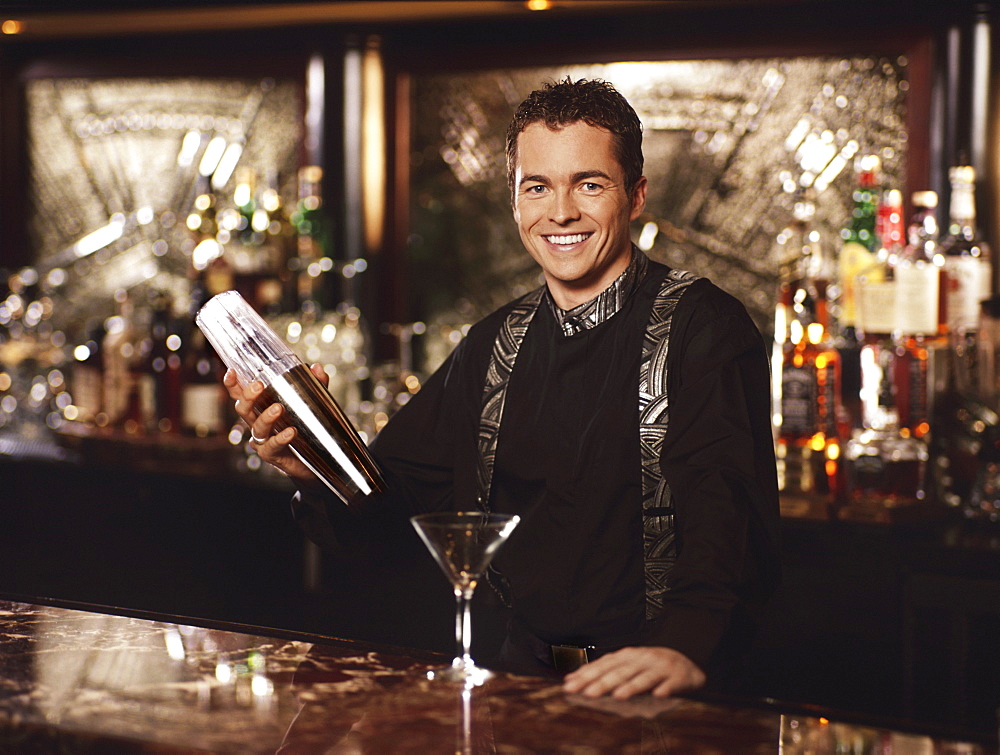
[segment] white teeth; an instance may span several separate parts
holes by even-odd
[[[557,236],[550,235],[545,237],[548,242],[555,244],[568,245],[580,243],[590,236],[590,234],[581,233],[580,234]]]

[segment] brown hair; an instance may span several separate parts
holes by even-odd
[[[515,194],[515,177],[517,161],[517,140],[520,133],[529,125],[540,122],[553,129],[581,121],[591,126],[603,128],[612,133],[615,155],[624,171],[626,191],[630,194],[642,175],[643,166],[642,143],[642,125],[634,110],[625,98],[607,81],[581,79],[573,83],[567,76],[563,81],[546,83],[542,89],[535,90],[519,105],[508,128],[506,137],[507,179],[513,201]]]

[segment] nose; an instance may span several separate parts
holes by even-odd
[[[552,221],[560,225],[564,225],[575,220],[579,219],[580,215],[579,209],[571,191],[554,191],[553,201],[550,210],[550,217]]]

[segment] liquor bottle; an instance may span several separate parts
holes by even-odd
[[[175,329],[171,311],[173,299],[161,292],[153,292],[151,299],[148,349],[144,354],[137,381],[140,421],[148,433],[171,433],[180,431],[181,375],[181,359],[178,351],[181,345],[181,340]]]
[[[131,328],[132,342],[131,356],[128,361],[128,391],[126,403],[126,410],[120,425],[128,435],[143,435],[155,426],[155,390],[148,375],[148,357],[152,348],[151,326],[152,324],[151,311],[148,307],[137,307],[133,309]]]
[[[812,502],[823,508],[834,502],[841,486],[839,465],[840,359],[831,339],[827,295],[832,266],[810,221],[815,207],[806,193],[801,201],[796,203],[796,216],[790,230],[796,240],[793,247],[806,250],[800,259],[800,273],[791,296],[793,316],[788,325],[788,336],[782,357],[777,445],[779,487],[786,499]]]
[[[894,269],[902,253],[904,235],[902,193],[895,188],[884,192],[878,206],[877,213],[876,234],[878,241],[875,257],[867,268],[859,270],[855,282],[856,304],[856,325],[862,333],[867,344],[877,344],[885,341],[894,330],[897,289]]]
[[[858,178],[856,187],[852,194],[853,206],[850,218],[841,233],[843,242],[838,255],[837,265],[840,293],[837,319],[836,346],[841,358],[842,400],[850,426],[859,426],[861,413],[860,396],[861,384],[860,361],[860,345],[857,317],[857,279],[860,272],[875,267],[878,238],[876,233],[880,160],[875,155],[865,155],[857,161]]]
[[[939,317],[940,331],[949,344],[945,352],[947,370],[943,388],[933,396],[931,437],[935,492],[941,501],[975,519],[980,510],[973,501],[977,477],[983,462],[983,443],[991,443],[1000,421],[994,408],[983,402],[978,362],[981,301],[989,301],[991,278],[991,252],[977,232],[974,185],[975,171],[970,166],[956,166],[949,171],[952,188],[948,234],[938,248],[943,259],[944,307]]]
[[[907,243],[894,269],[897,291],[895,313],[896,329],[894,333],[895,360],[893,375],[900,428],[918,438],[925,438],[930,430],[930,402],[932,389],[930,375],[933,351],[944,346],[938,338],[941,267],[938,262],[942,257],[937,253],[938,229],[935,215],[938,199],[934,191],[915,192],[912,198],[914,213],[907,231]]]
[[[278,172],[271,172],[261,193],[260,204],[268,213],[269,221],[265,244],[268,248],[274,276],[267,283],[261,296],[263,308],[268,315],[294,311],[299,307],[295,290],[296,282],[290,264],[295,257],[297,242],[296,228],[292,225],[281,195]]]
[[[279,312],[283,293],[280,280],[281,267],[286,266],[286,254],[278,242],[280,226],[280,199],[275,186],[262,187],[253,169],[243,168],[238,171],[233,200],[236,210],[228,210],[236,227],[226,248],[226,257],[232,261],[234,287],[255,309],[270,312]]]
[[[856,281],[859,274],[876,266],[878,245],[877,222],[879,194],[878,189],[880,162],[878,156],[868,155],[859,159],[857,186],[852,194],[853,206],[850,219],[841,232],[842,244],[837,263],[841,294],[839,320],[840,326],[845,329],[855,329],[857,322],[857,306]]]
[[[326,304],[322,282],[322,274],[332,269],[332,260],[330,256],[331,237],[328,218],[323,208],[322,189],[323,170],[317,166],[305,166],[300,169],[298,177],[298,204],[291,218],[297,233],[297,255],[299,272],[298,279],[297,296],[304,313],[314,312]]]
[[[227,432],[228,424],[226,395],[221,381],[224,370],[221,361],[199,328],[192,328],[188,338],[188,346],[185,353],[181,399],[181,428],[183,433],[203,438],[219,436]]]
[[[126,291],[121,289],[115,293],[116,308],[117,313],[106,321],[105,327],[106,333],[101,349],[104,375],[102,405],[107,424],[112,427],[117,427],[125,421],[132,389],[131,363],[134,356],[133,329],[133,305]]]
[[[943,256],[946,287],[944,321],[948,333],[953,336],[953,344],[968,333],[973,333],[978,329],[980,314],[980,303],[991,295],[991,251],[976,229],[975,170],[969,166],[956,166],[949,171],[952,192],[951,197],[948,234],[941,242],[939,252]]]
[[[976,393],[976,333],[979,327],[980,303],[990,297],[992,281],[992,261],[989,247],[976,230],[975,168],[967,166],[957,166],[948,171],[951,182],[951,208],[949,216],[948,234],[941,243],[940,253],[944,259],[945,287],[943,323],[955,356],[954,366],[958,391]]]
[[[203,275],[205,287],[210,296],[234,288],[234,280],[232,266],[225,253],[225,245],[219,240],[229,238],[219,226],[217,209],[218,201],[207,179],[201,179],[193,208],[187,219],[187,226],[193,232],[196,244],[192,252],[192,267],[198,273]]]
[[[865,350],[862,370],[874,374],[878,382],[874,406],[866,414],[866,427],[855,429],[846,445],[847,500],[840,512],[841,518],[862,519],[876,521],[892,521],[893,510],[926,500],[926,476],[929,453],[926,443],[900,428],[895,401],[895,388],[892,370],[894,355],[888,350]]]
[[[72,390],[73,402],[77,410],[77,420],[89,426],[98,424],[103,406],[103,396],[104,370],[101,348],[105,336],[104,323],[95,323],[88,328],[87,340],[74,349],[75,360],[72,373]]]
[[[876,229],[878,240],[876,255],[869,268],[860,271],[856,279],[857,307],[857,326],[862,336],[860,350],[860,368],[861,428],[882,427],[883,421],[879,416],[884,405],[885,393],[894,389],[890,379],[894,349],[892,335],[895,328],[896,284],[894,274],[894,264],[898,259],[902,250],[902,199],[899,190],[886,190],[878,207]]]

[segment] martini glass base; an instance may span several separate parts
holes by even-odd
[[[451,666],[440,667],[428,670],[425,674],[429,680],[461,683],[471,686],[478,686],[494,676],[494,672],[478,666],[470,659],[464,662],[460,659],[456,659]]]

